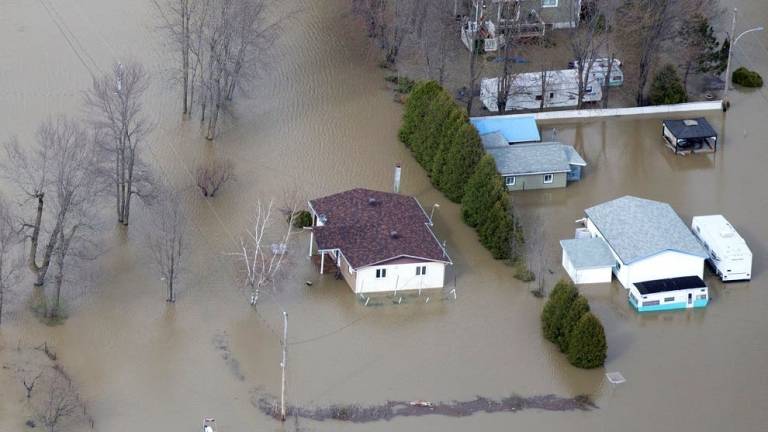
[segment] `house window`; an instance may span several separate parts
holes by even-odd
[[[642,303],[642,306],[645,307],[651,306],[655,306],[659,305],[659,301],[658,300],[655,300],[651,301],[646,301]]]
[[[516,179],[516,177],[514,176],[508,176],[506,177],[505,178],[505,183],[507,186],[511,186],[515,185]]]
[[[376,269],[376,278],[385,278],[386,276],[386,269]]]
[[[543,183],[548,184],[553,183],[553,174],[545,174],[544,176]]]
[[[542,0],[542,7],[557,7],[558,5],[558,0]]]
[[[426,266],[417,266],[416,269],[416,274],[417,276],[421,275],[422,276],[426,275]]]
[[[703,295],[698,295],[697,298],[699,300],[705,300],[707,299],[707,295],[705,294]]]
[[[675,299],[675,297],[666,297],[665,299],[664,297],[664,302],[673,302]]]

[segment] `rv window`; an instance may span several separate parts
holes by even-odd
[[[666,297],[665,299],[664,297],[664,302],[671,302],[675,300],[675,297]]]
[[[660,302],[657,300],[652,300],[654,301],[649,301],[643,302],[642,306],[645,307],[650,306],[654,306],[659,305]]]
[[[542,96],[540,95],[536,95],[535,98],[535,100],[540,100],[538,101],[542,100]]]
[[[587,86],[585,89],[585,93],[587,93],[591,94],[592,92],[592,88],[591,86]]]
[[[554,92],[550,92],[549,94],[549,98],[552,99],[554,98]]]
[[[557,7],[558,5],[558,0],[542,0],[542,7]]]

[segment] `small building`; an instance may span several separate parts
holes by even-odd
[[[638,282],[631,286],[628,298],[629,303],[639,312],[651,312],[706,307],[709,301],[708,288],[702,279],[696,276],[687,276],[674,278]]]
[[[613,255],[603,239],[595,237],[589,238],[581,238],[561,240],[560,243],[563,249],[562,260],[562,265],[575,284],[608,283],[612,281],[612,271],[616,261]]]
[[[666,120],[662,121],[662,134],[666,145],[676,154],[703,153],[717,151],[717,142],[718,138],[717,134],[705,118],[700,117],[695,119],[675,120]]]
[[[503,178],[508,191],[557,188],[565,187],[568,181],[580,181],[582,168],[586,166],[586,162],[572,146],[556,142],[506,145],[484,141],[485,151],[495,159],[497,169]]]
[[[477,130],[485,146],[502,146],[505,144],[516,144],[542,141],[540,135],[536,121],[533,116],[516,117],[504,116],[491,116],[487,117],[474,117],[469,120]]]
[[[313,220],[309,252],[312,257],[316,248],[321,274],[327,266],[333,267],[339,277],[343,277],[355,293],[373,293],[442,288],[445,282],[445,268],[453,263],[431,228],[431,221],[416,198],[398,194],[358,188],[309,201],[309,209]]]
[[[704,262],[708,255],[692,232],[668,204],[656,201],[629,196],[625,196],[584,210],[586,217],[583,221],[591,237],[602,239],[615,259],[612,271],[621,284],[627,289],[639,282],[695,276],[701,279],[703,275]],[[572,251],[566,250],[564,245],[564,268],[579,268],[579,263],[582,258],[578,256],[579,250]]]

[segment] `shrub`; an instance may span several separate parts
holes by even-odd
[[[310,212],[306,210],[301,210],[294,213],[293,218],[293,226],[300,229],[306,227],[312,226],[312,217]]]
[[[598,318],[590,312],[586,312],[578,321],[572,331],[568,343],[568,350],[567,357],[570,363],[576,367],[589,369],[603,366],[605,361],[607,350],[607,346],[604,329]]]
[[[667,64],[658,71],[654,77],[651,87],[650,94],[650,102],[654,105],[674,104],[687,102],[687,94],[682,82],[674,66]]]
[[[590,311],[589,303],[585,297],[578,295],[570,307],[570,309],[566,311],[563,317],[562,330],[558,338],[557,343],[562,353],[563,352],[568,352],[568,346],[571,334],[576,325],[584,314]]]
[[[545,339],[557,344],[563,330],[564,318],[578,296],[578,292],[574,284],[561,279],[554,287],[542,312],[542,327]]]
[[[513,277],[523,282],[531,282],[535,280],[535,273],[531,271],[523,260],[518,260],[514,264],[514,270]]]
[[[754,88],[758,88],[763,86],[763,82],[762,78],[760,74],[754,71],[748,69],[744,67],[740,67],[732,73],[732,83],[740,85],[745,87]]]

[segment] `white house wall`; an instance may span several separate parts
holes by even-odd
[[[573,265],[566,251],[563,250],[562,264],[569,276],[575,284],[610,283],[612,278],[612,267],[608,266],[600,268],[581,269],[577,270]]]
[[[356,282],[355,293],[363,293],[392,292],[396,290],[411,290],[440,288],[444,287],[445,264],[434,262],[422,262],[418,263],[396,264],[366,267],[358,269],[356,273]],[[386,269],[386,277],[376,279],[376,269]],[[426,275],[416,275],[416,268],[426,266]]]

